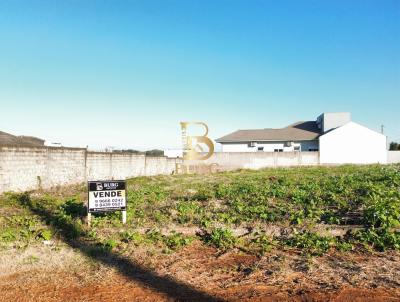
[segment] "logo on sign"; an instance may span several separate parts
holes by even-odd
[[[205,123],[201,122],[181,122],[182,139],[183,149],[183,160],[205,160],[211,157],[214,152],[214,145],[210,138],[207,137],[209,131],[208,127]],[[188,125],[199,125],[204,128],[204,134],[199,136],[188,136]]]

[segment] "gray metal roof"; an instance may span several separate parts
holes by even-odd
[[[220,143],[237,142],[265,141],[290,141],[311,140],[315,140],[322,134],[315,121],[307,121],[303,122],[298,122],[288,126],[284,128],[276,129],[269,128],[261,129],[239,130],[215,140]]]

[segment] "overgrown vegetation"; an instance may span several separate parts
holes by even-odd
[[[2,246],[25,246],[33,242],[47,241],[62,236],[71,240],[82,238],[97,242],[100,249],[107,251],[124,251],[128,246],[151,245],[165,252],[173,252],[197,239],[222,251],[236,248],[251,253],[262,254],[279,247],[299,250],[310,255],[320,255],[332,249],[344,252],[356,249],[374,249],[380,251],[400,248],[400,165],[384,166],[309,167],[284,169],[269,169],[257,171],[241,171],[208,175],[190,175],[139,177],[128,181],[128,225],[121,225],[119,213],[100,214],[94,215],[91,229],[82,221],[87,211],[83,202],[86,195],[84,186],[74,192],[57,197],[52,193],[18,194],[4,194],[0,199],[0,210],[6,214],[0,216],[0,239]],[[354,225],[358,227],[341,237],[330,236],[329,228]],[[249,230],[239,237],[234,230]],[[272,228],[279,228],[281,232],[268,232]],[[321,226],[329,231],[325,234],[320,232]],[[181,233],[182,228],[195,231]]]
[[[230,230],[227,229],[217,228],[210,232],[203,235],[202,238],[204,242],[217,248],[225,251],[234,247],[237,240],[236,239]]]

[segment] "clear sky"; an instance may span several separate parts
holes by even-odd
[[[35,1],[1,0],[0,5],[0,130],[16,134],[33,135],[70,146],[87,146],[97,148],[109,146],[141,149],[179,147],[180,141],[179,121],[197,120],[206,122],[210,128],[210,136],[214,139],[238,129],[280,127],[299,120],[313,120],[322,112],[351,111],[353,120],[378,131],[381,124],[385,125],[385,132],[391,140],[400,140],[400,0],[272,1],[240,0],[130,1]]]

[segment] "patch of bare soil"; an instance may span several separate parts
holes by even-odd
[[[159,292],[116,274],[111,275],[104,279],[83,283],[77,276],[62,272],[55,273],[42,271],[26,272],[0,278],[0,301],[4,302],[13,301],[23,302],[40,301],[44,302],[67,301],[102,301],[106,302],[117,301],[177,301],[167,294]],[[380,288],[376,289],[346,288],[333,291],[308,291],[301,293],[291,294],[279,287],[264,285],[236,285],[225,289],[211,289],[209,293],[223,301],[258,301],[262,302],[277,301],[340,301],[344,302],[371,301],[400,301],[399,291]],[[42,281],[38,274],[51,274],[51,278]],[[186,301],[196,301],[196,295],[187,297]]]
[[[262,257],[234,251],[222,254],[214,249],[197,242],[179,251],[168,255],[157,253],[153,254],[139,247],[133,251],[124,253],[133,262],[155,273],[152,281],[142,277],[143,271],[138,271],[137,274],[123,275],[118,267],[101,265],[93,259],[85,259],[80,253],[62,249],[55,254],[50,248],[39,248],[22,252],[18,256],[14,250],[14,257],[2,255],[0,279],[0,302],[19,301],[23,302],[40,301],[46,302],[61,301],[225,301],[347,301],[400,301],[400,256],[398,252],[390,252],[379,254],[329,254],[322,257],[308,258],[292,251],[274,251]],[[23,259],[30,259],[31,254],[37,255],[33,263],[28,263]],[[185,286],[192,289],[186,291]],[[169,284],[164,286],[158,283]]]

